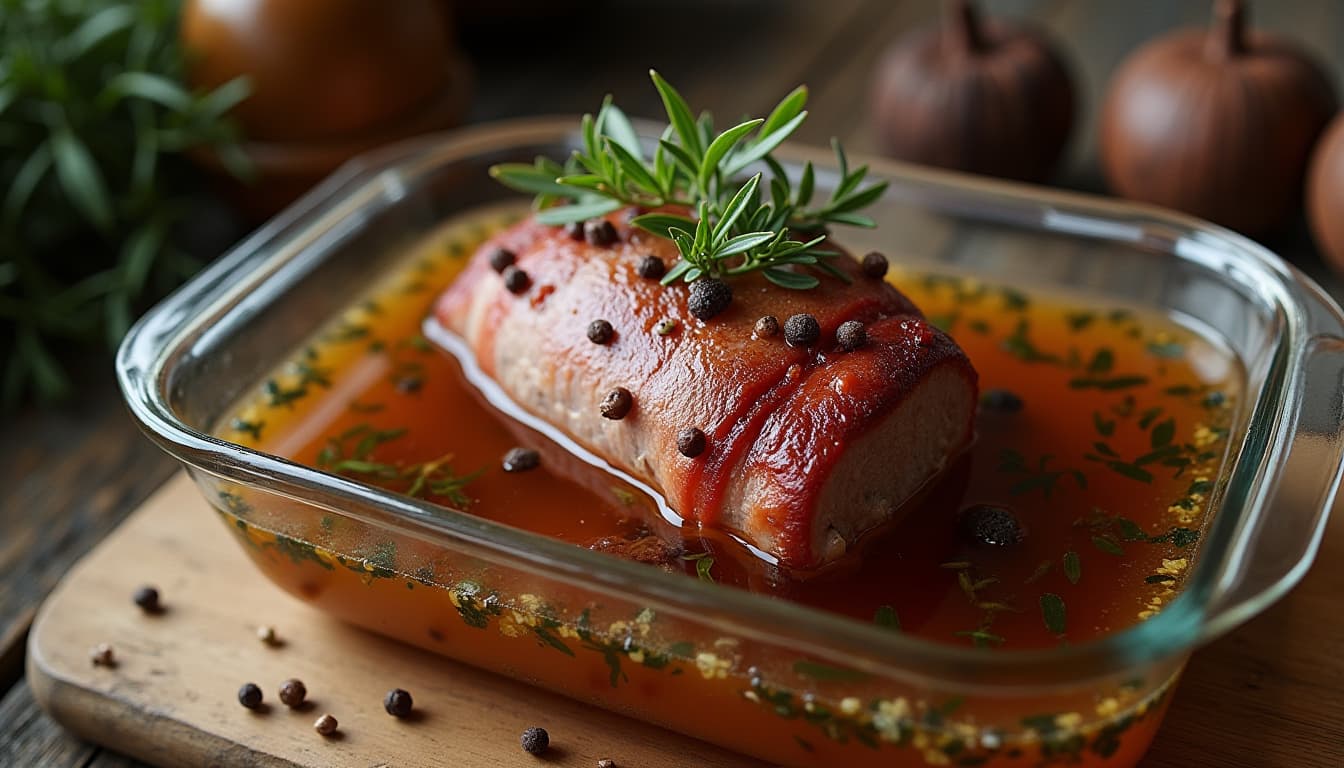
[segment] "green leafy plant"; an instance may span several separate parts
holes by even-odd
[[[196,209],[191,192],[199,185],[182,153],[193,148],[212,148],[235,173],[246,173],[234,127],[224,115],[247,95],[246,82],[232,81],[209,93],[193,93],[182,85],[183,57],[176,38],[180,0],[0,0],[0,357],[4,362],[0,402],[10,408],[29,394],[46,401],[67,395],[72,385],[63,361],[95,342],[117,343],[142,305],[197,270],[200,265],[179,246],[178,225]]]
[[[829,262],[840,254],[822,246],[829,224],[873,227],[873,220],[857,212],[876,201],[886,189],[886,181],[863,187],[868,167],[850,169],[841,145],[833,141],[841,180],[827,201],[813,207],[815,172],[811,163],[805,164],[796,187],[771,153],[806,119],[807,88],[799,87],[785,97],[766,118],[747,120],[717,134],[710,114],[694,116],[682,96],[655,71],[650,75],[662,99],[669,121],[649,159],[628,117],[607,98],[596,116],[585,115],[581,126],[584,146],[563,164],[541,157],[532,164],[501,164],[490,169],[493,176],[507,186],[536,195],[539,223],[559,225],[601,216],[630,205],[653,209],[669,206],[689,209],[693,217],[678,212],[656,211],[635,217],[633,224],[676,243],[682,259],[663,278],[664,285],[679,280],[691,282],[703,277],[726,278],[758,271],[774,284],[793,289],[810,289],[820,284],[818,278],[797,268],[808,267],[845,281],[847,277]],[[740,176],[758,162],[767,168],[743,180]]]

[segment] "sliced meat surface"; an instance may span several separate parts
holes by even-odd
[[[480,368],[520,405],[616,466],[653,485],[688,524],[731,531],[790,570],[810,571],[842,557],[862,534],[892,518],[906,501],[970,442],[976,398],[976,376],[965,356],[949,337],[926,323],[917,309],[889,283],[864,277],[855,261],[846,255],[833,261],[852,282],[824,278],[816,289],[800,291],[778,288],[756,273],[731,280],[734,298],[726,311],[704,322],[689,313],[687,285],[664,286],[637,273],[639,259],[654,254],[670,268],[679,257],[673,243],[629,226],[627,211],[607,216],[619,234],[617,242],[602,247],[571,238],[564,229],[526,220],[487,242],[436,304],[435,319],[470,347]],[[805,349],[787,345],[783,334],[758,339],[753,331],[758,318],[772,314],[782,326],[790,315],[811,313],[822,327],[819,342]],[[510,250],[528,277],[526,289],[512,293],[489,259],[499,247]],[[605,419],[598,408],[606,393],[619,386],[633,394],[633,406],[622,420]],[[869,342],[849,353],[837,347],[836,329],[848,319],[865,323]],[[702,430],[707,438],[704,452],[692,458],[679,453],[677,434],[687,426]],[[593,320],[607,320],[616,332],[605,345],[591,342],[585,331]]]

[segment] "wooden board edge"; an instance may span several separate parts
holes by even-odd
[[[35,624],[30,646],[26,671],[28,684],[38,705],[61,726],[80,738],[150,764],[167,768],[183,765],[216,766],[255,766],[259,768],[302,768],[298,764],[252,750],[245,745],[227,740],[168,717],[136,709],[117,696],[88,690],[63,679],[43,662],[32,641],[39,628]]]
[[[88,566],[89,559],[86,554],[64,575],[38,609],[28,632],[25,667],[27,682],[39,707],[64,728],[81,738],[154,765],[170,768],[183,764],[209,766],[226,765],[245,765],[263,768],[303,768],[294,762],[256,752],[244,745],[196,728],[185,722],[136,707],[114,692],[94,691],[81,686],[60,673],[45,657],[42,643],[47,617],[60,611],[66,592]],[[141,508],[156,503],[159,497],[173,493],[181,483],[189,482],[184,473],[175,473],[142,503]],[[127,525],[118,526],[99,546],[125,533]],[[173,751],[165,750],[164,744],[173,744]]]

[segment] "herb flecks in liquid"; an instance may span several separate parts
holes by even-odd
[[[1209,347],[1182,328],[1128,311],[1086,311],[1012,289],[944,275],[908,275],[894,269],[891,278],[930,314],[951,313],[986,330],[959,337],[979,370],[985,391],[1003,387],[1038,405],[1007,417],[982,413],[974,455],[953,471],[967,476],[942,487],[877,544],[901,556],[874,558],[849,579],[782,584],[752,577],[761,565],[722,536],[679,549],[705,554],[672,564],[693,578],[743,587],[749,580],[784,597],[870,621],[883,606],[901,617],[902,631],[938,640],[992,647],[1048,646],[1057,642],[1028,607],[1050,593],[1068,600],[1072,641],[1080,642],[1152,615],[1179,587],[1184,572],[1163,572],[1163,562],[1189,556],[1212,491],[1238,383],[1231,367],[1225,380],[1201,381],[1185,358],[1196,349],[1208,355]],[[307,446],[287,451],[291,458],[359,480],[418,496],[586,546],[606,537],[627,541],[650,533],[678,542],[681,534],[649,516],[652,500],[607,478],[599,494],[549,468],[505,476],[497,458],[517,443],[502,418],[477,405],[451,359],[425,343],[417,324],[436,291],[411,299],[396,295],[406,281],[403,273],[372,301],[357,302],[225,425],[227,437],[261,447],[280,445],[356,366],[377,365],[388,372],[378,383],[357,391]],[[978,552],[956,536],[956,510],[969,501],[1000,504],[1020,516],[1029,536],[1012,552]],[[417,258],[407,271],[436,286],[444,285],[464,259],[448,255],[473,248],[451,239],[440,255]],[[902,584],[941,584],[970,598],[952,602]],[[425,389],[412,399],[391,384],[408,375],[417,376]],[[1121,388],[1073,385],[1077,379],[1145,381]],[[1098,506],[1107,508],[1105,526],[1074,526]],[[303,545],[281,545],[290,559],[317,559]],[[557,499],[569,499],[581,514],[556,514]],[[965,564],[950,580],[939,569],[959,560]]]
[[[956,315],[959,340],[978,365],[984,388],[1009,387],[1033,405],[992,425],[982,417],[980,445],[886,540],[873,543],[905,555],[897,568],[867,566],[850,580],[773,586],[779,596],[846,613],[879,629],[986,649],[1044,647],[1061,643],[1055,609],[1037,605],[1049,594],[1065,605],[1066,640],[1076,644],[1155,615],[1175,596],[1192,565],[1209,500],[1216,492],[1230,417],[1239,395],[1238,371],[1202,380],[1188,360],[1204,343],[1168,322],[1126,311],[1081,311],[1046,298],[956,278],[894,274],[890,277],[929,312]],[[649,609],[623,619],[595,618],[560,595],[521,595],[467,563],[403,543],[365,538],[356,521],[322,512],[305,529],[300,516],[246,490],[221,483],[216,506],[271,575],[336,612],[391,600],[407,606],[407,637],[427,647],[469,647],[480,631],[532,647],[558,670],[570,659],[618,695],[631,696],[655,679],[735,688],[742,703],[781,718],[800,754],[827,741],[853,744],[855,749],[915,748],[930,760],[972,765],[989,754],[1017,754],[1030,765],[1045,755],[1074,758],[1108,754],[1163,701],[1167,689],[1100,691],[1095,713],[1057,712],[1023,719],[1033,737],[1022,741],[956,721],[961,703],[845,696],[828,702],[803,691],[855,683],[792,674],[745,679],[731,641],[668,635]],[[460,235],[438,239],[438,248],[374,292],[377,304],[355,305],[295,361],[273,377],[280,392],[302,392],[272,406],[266,388],[221,421],[221,436],[313,465],[333,438],[346,437],[332,463],[352,460],[370,435],[381,434],[364,456],[373,466],[345,465],[345,470],[426,466],[451,453],[456,467],[485,469],[466,486],[479,514],[584,546],[604,536],[649,536],[650,499],[610,477],[574,478],[552,473],[549,460],[534,472],[506,477],[497,458],[519,440],[498,417],[475,405],[453,362],[419,338],[419,319],[477,239]],[[970,552],[955,535],[955,511],[969,503],[1001,503],[1022,515],[1029,532],[1021,549]],[[664,565],[726,585],[744,586],[758,564],[712,534],[678,550],[705,555]],[[1150,460],[1152,483],[1139,483],[1084,457],[1101,441],[1132,462],[1167,445],[1179,447],[1182,466]],[[1148,376],[1145,385],[1113,390],[1068,387],[1070,379],[1087,376]],[[416,372],[424,388],[410,397],[394,390],[397,371]],[[1111,538],[1125,553],[1119,557],[1094,549],[1092,536]],[[369,386],[341,389],[354,371],[367,369]],[[800,660],[809,672],[862,673]],[[1005,449],[1022,456],[1014,471],[1000,471]],[[300,426],[319,427],[316,437],[294,444]],[[1017,483],[1055,472],[1054,482],[1035,480],[1011,493]],[[1166,353],[1181,345],[1181,358],[1154,354],[1154,342]],[[570,502],[583,516],[556,512]],[[279,519],[288,536],[267,531]],[[236,429],[232,418],[264,429]],[[1033,354],[1010,342],[1026,337]],[[482,444],[463,446],[464,433]]]

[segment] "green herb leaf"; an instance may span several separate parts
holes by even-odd
[[[715,562],[714,557],[703,557],[696,560],[696,568],[697,576],[701,581],[709,583],[716,583],[711,573],[711,570]]]
[[[1106,466],[1118,474],[1137,481],[1147,483],[1151,483],[1153,479],[1151,473],[1137,466],[1123,462],[1117,461],[1106,462]]]
[[[820,283],[815,277],[777,268],[766,268],[763,272],[764,276],[772,283],[781,287],[796,290],[804,290],[816,287]]]
[[[1048,574],[1052,567],[1052,563],[1048,560],[1040,563],[1030,576],[1024,581],[1025,585],[1034,583]]]
[[[727,130],[714,139],[708,147],[702,160],[699,175],[699,182],[703,188],[707,189],[713,177],[721,172],[719,165],[727,154],[749,133],[764,122],[761,118],[741,123]]]
[[[211,120],[219,120],[229,111],[246,99],[252,92],[251,84],[246,76],[239,76],[221,85],[213,91],[200,98],[193,108],[196,113]],[[229,144],[225,148],[236,148],[236,145]]]
[[[1040,598],[1040,605],[1045,625],[1050,632],[1056,635],[1063,635],[1066,631],[1066,611],[1064,602],[1062,598],[1052,593],[1045,593]]]
[[[809,661],[801,660],[794,663],[793,670],[795,674],[815,680],[829,682],[859,682],[867,680],[872,676],[857,670],[831,666]]]
[[[516,190],[532,194],[567,196],[574,194],[573,188],[556,181],[557,175],[552,172],[523,164],[502,164],[490,167],[489,172],[492,177],[504,185]]]
[[[1148,377],[1139,375],[1132,375],[1109,378],[1085,377],[1078,377],[1070,380],[1069,387],[1075,389],[1096,389],[1104,391],[1112,391],[1141,386],[1148,384]]]
[[[792,191],[787,173],[769,154],[803,121],[807,89],[800,88],[789,94],[766,119],[748,119],[715,136],[708,113],[696,119],[681,95],[656,72],[650,74],[670,120],[650,161],[644,159],[627,118],[607,99],[595,118],[587,114],[581,122],[582,146],[564,167],[540,158],[533,166],[506,164],[491,168],[492,175],[507,186],[536,194],[539,224],[560,225],[603,215],[626,205],[655,209],[665,205],[694,208],[696,217],[660,213],[637,217],[635,225],[675,242],[682,258],[663,278],[664,284],[710,277],[722,279],[759,271],[776,286],[800,290],[816,287],[821,281],[808,269],[848,282],[849,276],[830,262],[841,256],[838,252],[816,247],[826,239],[824,233],[804,242],[790,238],[791,231],[814,232],[832,224],[873,225],[872,220],[855,212],[881,197],[887,182],[863,186],[867,168],[849,170],[841,148],[835,144],[842,177],[828,203],[816,209],[802,209],[812,197],[813,170],[805,165],[798,192]],[[771,170],[768,185],[761,174],[741,184],[733,175],[759,160]],[[761,184],[769,188],[770,201],[762,201]]]
[[[608,200],[604,199],[551,208],[536,214],[536,220],[540,223],[550,225],[561,225],[604,216],[621,208],[622,204],[616,200]]]
[[[1077,312],[1066,315],[1066,322],[1071,330],[1075,332],[1079,331],[1085,328],[1095,321],[1096,317],[1094,313],[1088,312]]]
[[[109,230],[114,222],[109,194],[102,174],[85,144],[67,130],[61,129],[52,134],[52,151],[58,178],[65,193],[91,224],[101,230]]]
[[[1105,437],[1113,436],[1116,423],[1114,420],[1108,420],[1103,418],[1099,412],[1093,412],[1093,419],[1094,425],[1099,434]]]
[[[111,108],[119,99],[132,97],[154,102],[168,109],[181,112],[191,109],[193,98],[183,87],[176,82],[160,75],[144,72],[124,72],[115,76],[108,81],[99,97],[100,105],[105,109]]]
[[[558,637],[552,632],[552,628],[543,623],[533,627],[533,631],[542,643],[571,657],[575,656],[574,651],[570,648]]]
[[[683,147],[690,153],[693,159],[701,157],[703,152],[698,129],[688,105],[677,90],[663,79],[655,70],[650,70],[650,76],[663,102],[666,111]]]
[[[111,6],[103,9],[89,16],[72,32],[59,42],[60,56],[68,60],[78,59],[87,54],[97,46],[135,25],[137,18],[135,10],[129,6]]]
[[[1124,541],[1140,541],[1147,540],[1148,536],[1143,531],[1141,527],[1131,520],[1121,517],[1117,517],[1115,522],[1120,531],[1121,537]]]
[[[1079,583],[1081,576],[1081,565],[1080,558],[1077,552],[1070,550],[1063,557],[1063,566],[1066,577],[1070,583],[1075,585]]]
[[[883,605],[876,610],[873,621],[878,626],[899,631],[901,627],[898,615],[892,606],[887,605]]]
[[[1107,373],[1112,369],[1114,361],[1114,353],[1108,348],[1104,347],[1097,350],[1087,366],[1087,372],[1091,374],[1103,374]]]
[[[607,96],[604,100],[600,114],[602,119],[599,128],[602,133],[609,137],[621,148],[637,159],[642,159],[642,150],[639,138],[626,114],[612,102],[611,97]]]
[[[1175,423],[1174,419],[1168,418],[1155,426],[1150,434],[1150,440],[1151,446],[1154,450],[1165,447],[1171,444],[1175,434]]]
[[[1116,556],[1122,556],[1125,554],[1122,547],[1110,537],[1101,535],[1095,535],[1091,537],[1091,541],[1096,548],[1108,554]]]

